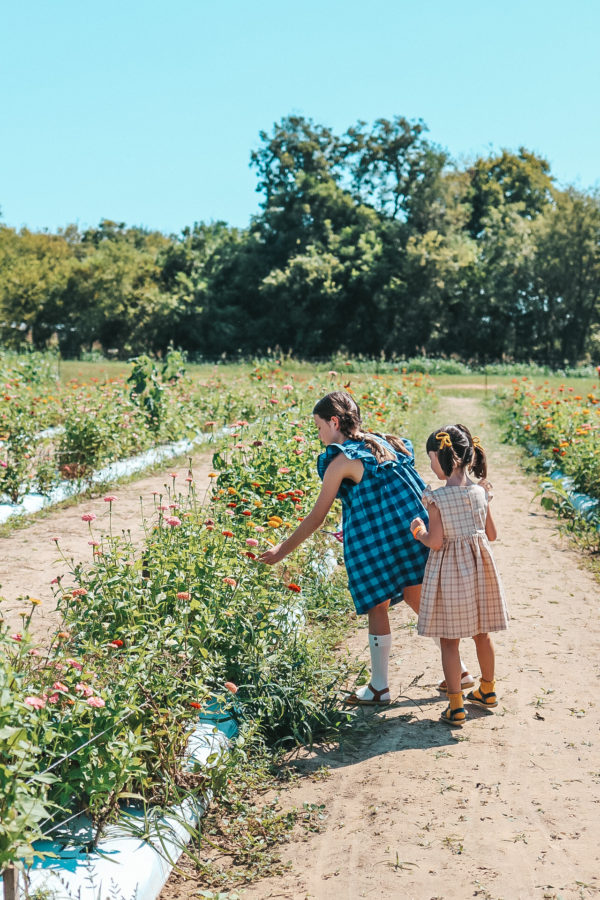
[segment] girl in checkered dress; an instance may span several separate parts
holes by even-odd
[[[335,499],[341,499],[343,512],[343,546],[350,591],[357,613],[368,615],[372,673],[370,682],[345,699],[350,704],[389,704],[388,665],[391,643],[388,606],[403,599],[417,612],[422,579],[428,554],[427,547],[412,540],[409,524],[416,515],[427,520],[427,514],[421,500],[424,483],[415,470],[412,446],[408,440],[363,432],[359,407],[349,394],[337,390],[320,399],[312,411],[319,435],[326,448],[316,463],[323,485],[315,506],[295,531],[285,541],[260,556],[261,561],[270,564],[281,560],[321,526]]]
[[[439,479],[446,481],[446,486],[433,491],[427,488],[422,498],[429,514],[428,527],[419,516],[410,524],[414,537],[431,550],[424,577],[418,623],[418,634],[440,638],[442,661],[447,688],[449,705],[440,718],[449,725],[462,725],[466,717],[461,686],[460,638],[473,637],[481,670],[481,685],[466,696],[469,701],[489,709],[498,706],[495,690],[495,654],[490,632],[507,629],[508,619],[504,594],[489,543],[496,539],[496,529],[489,507],[491,485],[485,480],[487,473],[486,457],[478,438],[472,437],[465,425],[447,425],[429,435],[426,447],[433,471]],[[469,471],[482,481],[475,483],[469,477]]]

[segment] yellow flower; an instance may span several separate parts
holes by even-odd
[[[41,600],[36,598],[30,597],[29,600],[32,605],[37,606],[42,604],[42,602]]]

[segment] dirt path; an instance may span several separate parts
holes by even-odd
[[[598,585],[556,533],[555,522],[533,501],[535,481],[520,472],[516,452],[502,445],[479,399],[443,398],[439,419],[467,422],[491,450],[489,476],[495,487],[494,509],[500,537],[495,552],[506,588],[512,620],[510,630],[497,636],[497,688],[500,704],[495,714],[470,707],[470,719],[463,731],[454,731],[437,721],[444,704],[433,687],[441,672],[436,647],[405,626],[415,619],[405,607],[394,612],[391,687],[402,696],[393,708],[374,718],[370,735],[358,750],[302,754],[296,765],[304,777],[278,794],[281,809],[324,803],[326,817],[321,834],[301,834],[283,849],[282,858],[290,863],[289,872],[236,891],[245,900],[327,898],[410,898],[416,900],[462,900],[472,897],[514,900],[586,898],[600,894],[598,826],[600,819],[599,703],[594,691],[600,675]],[[198,885],[173,874],[160,900],[177,900],[198,895]],[[350,640],[350,650],[367,657],[363,630]],[[473,643],[464,641],[464,653],[474,673],[478,672]],[[417,674],[424,673],[417,687],[406,687]]]
[[[51,582],[57,575],[65,575],[69,568],[58,552],[54,536],[58,537],[60,549],[66,558],[76,562],[90,560],[92,556],[89,527],[80,517],[86,512],[94,512],[98,518],[93,522],[94,537],[97,541],[109,528],[108,504],[102,499],[109,494],[118,497],[112,505],[112,527],[114,535],[129,530],[134,543],[140,542],[144,535],[143,518],[152,516],[154,505],[153,491],[166,495],[165,484],[172,485],[171,473],[177,473],[176,485],[178,490],[186,492],[187,461],[171,461],[169,467],[154,474],[118,487],[93,499],[86,499],[70,507],[53,511],[24,528],[12,532],[8,537],[0,538],[0,595],[3,599],[0,612],[11,628],[18,629],[22,623],[20,611],[32,609],[30,604],[19,599],[25,595],[34,597],[42,601],[32,620],[32,633],[40,638],[58,625],[58,616],[55,611]],[[192,465],[198,496],[202,496],[209,482],[211,453],[197,454]]]

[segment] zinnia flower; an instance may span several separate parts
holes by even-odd
[[[82,521],[87,522],[91,522],[95,520],[96,518],[96,514],[92,512],[88,512],[90,513],[84,513],[81,517]]]
[[[190,701],[189,705],[193,708],[196,709],[201,709],[202,707],[203,706],[199,703],[195,701]]]
[[[113,495],[110,495],[103,498],[105,503],[106,502],[111,503],[117,501],[117,497]]]
[[[105,700],[100,697],[96,696],[92,696],[87,699],[87,704],[92,707],[101,708],[105,706]]]
[[[224,530],[221,534],[227,538],[232,537],[234,536],[233,532],[232,532],[228,530]]]
[[[301,588],[298,584],[291,583],[287,585],[287,586],[290,591],[298,593],[301,592]]]
[[[246,543],[248,546],[257,547],[259,544],[258,540],[257,540],[253,538],[246,538]]]
[[[237,583],[236,580],[230,577],[227,577],[223,578],[223,583],[233,587],[236,587]]]
[[[166,524],[173,528],[181,525],[181,519],[175,516],[171,516],[165,519],[166,523]]]
[[[42,698],[33,696],[29,696],[25,698],[23,702],[35,709],[42,709],[45,707],[46,703]]]
[[[229,681],[224,683],[224,687],[228,690],[233,694],[236,694],[238,691],[238,687],[232,682]]]
[[[76,683],[75,690],[80,693],[86,698],[93,697],[93,690],[90,686],[83,683]]]
[[[186,591],[181,591],[177,593],[177,599],[182,600],[186,600],[186,601],[190,600],[190,592]]]

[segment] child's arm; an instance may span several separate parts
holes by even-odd
[[[432,550],[438,550],[442,548],[444,535],[443,527],[440,513],[435,504],[431,504],[428,509],[429,519],[429,529],[426,528],[422,519],[418,517],[412,520],[410,527],[413,537]]]
[[[485,531],[486,535],[490,541],[495,541],[497,537],[497,531],[490,509],[489,504],[488,506],[485,525]]]
[[[497,530],[490,509],[490,502],[493,496],[491,483],[485,479],[479,480],[479,485],[484,488],[488,502],[485,526],[485,531],[486,535],[490,541],[495,541],[497,538]]]
[[[328,466],[325,473],[320,494],[313,508],[291,535],[285,540],[271,549],[262,553],[259,558],[261,562],[271,565],[280,561],[294,550],[322,525],[336,497],[342,481],[347,478],[356,482],[361,481],[364,465],[358,460],[351,460],[341,453]]]

